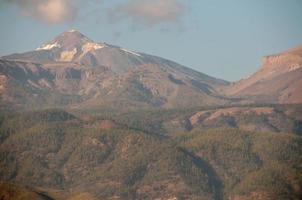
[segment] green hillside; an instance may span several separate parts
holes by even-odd
[[[1,121],[0,160],[0,178],[7,184],[2,184],[1,190],[3,194],[11,187],[14,194],[10,199],[22,199],[17,191],[29,195],[37,195],[33,199],[46,198],[33,191],[41,191],[53,199],[157,199],[234,199],[300,199],[302,194],[302,138],[299,131],[294,131],[286,133],[278,130],[266,132],[255,132],[243,130],[239,127],[222,126],[218,128],[204,127],[200,125],[194,127],[188,123],[189,118],[203,108],[199,108],[195,110],[140,110],[125,112],[100,111],[88,112],[82,112],[75,110],[68,112],[56,109],[18,113],[2,113]],[[299,114],[291,112],[292,106],[274,107],[280,113],[290,113],[283,121],[291,120],[299,123]],[[256,123],[253,117],[244,119]],[[9,182],[19,185],[20,191],[16,186],[12,186]],[[282,127],[282,120],[278,124]],[[28,194],[22,190],[29,190]]]

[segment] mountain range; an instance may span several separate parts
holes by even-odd
[[[176,63],[162,58],[132,51],[104,43],[97,43],[75,30],[65,32],[33,51],[1,57],[0,64],[0,89],[2,102],[27,107],[63,106],[80,108],[95,107],[120,107],[129,106],[173,108],[180,107],[212,106],[254,102],[271,103],[301,103],[302,99],[299,89],[302,74],[302,46],[278,55],[263,57],[263,66],[254,74],[248,78],[232,83],[209,76]]]
[[[302,200],[302,94],[300,88],[302,84],[302,46],[275,55],[263,57],[261,68],[249,77],[233,83],[207,75],[166,59],[108,44],[95,42],[74,29],[61,34],[33,51],[0,57],[0,200],[285,200]]]
[[[77,31],[71,30],[61,34],[53,40],[43,45],[34,51],[20,54],[15,54],[2,57],[1,63],[2,85],[2,94],[3,100],[7,100],[20,105],[26,102],[34,102],[35,106],[45,104],[64,105],[79,107],[84,106],[92,106],[90,107],[114,105],[116,106],[133,105],[163,107],[169,107],[223,104],[229,100],[218,95],[216,88],[222,86],[226,86],[228,82],[211,77],[168,60],[154,56],[135,52],[111,45],[103,43],[96,43],[86,37]],[[18,95],[12,94],[12,88],[15,90],[22,90],[24,94],[18,93]],[[53,98],[52,102],[48,101]]]

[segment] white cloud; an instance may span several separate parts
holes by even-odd
[[[98,14],[95,14],[97,19],[104,16],[101,13],[109,13],[110,20],[117,21],[122,21],[126,19],[130,20],[134,26],[152,26],[164,23],[179,23],[186,12],[186,6],[178,0],[128,0],[124,1],[102,0],[30,0],[1,0],[7,3],[15,4],[19,7],[21,12],[24,16],[33,17],[45,22],[53,24],[64,23],[73,21],[78,14],[78,10],[83,6],[90,4],[88,3],[93,3],[94,7],[98,9]],[[108,5],[112,4],[112,6],[107,7],[103,5],[106,1]]]
[[[110,11],[110,15],[111,19],[116,20],[121,20],[127,18],[131,20],[135,24],[139,23],[141,25],[154,25],[166,22],[172,23],[177,22],[182,18],[185,13],[186,9],[184,5],[177,0],[131,0],[123,4],[118,5],[117,7]]]
[[[71,1],[72,0],[6,0],[6,2],[15,4],[19,7],[20,7],[22,13],[26,16],[34,17],[46,22],[55,24],[60,23],[68,22],[73,20],[76,14],[77,10],[73,5]]]

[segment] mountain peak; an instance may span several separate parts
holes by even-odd
[[[70,29],[70,30],[65,31],[58,35],[57,37],[68,36],[73,36],[81,38],[87,38],[86,36],[79,31],[74,29]]]
[[[75,32],[80,32],[74,29],[69,29],[71,30],[65,31],[68,32],[72,33]]]
[[[66,50],[80,47],[88,43],[94,43],[94,41],[90,39],[80,32],[76,30],[72,29],[71,29],[60,34],[52,40],[51,41],[44,44],[40,47],[35,50],[50,50],[55,48],[59,48],[64,49]]]

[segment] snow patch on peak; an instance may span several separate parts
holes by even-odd
[[[107,46],[102,44],[89,42],[87,43],[82,46],[82,50],[84,54],[92,50],[96,50],[101,49]]]
[[[55,48],[61,48],[61,45],[56,42],[57,43],[47,44],[46,44],[36,49],[37,51],[42,50],[49,50]]]
[[[126,49],[120,48],[121,50],[127,53],[137,56],[142,57],[142,55],[140,55],[140,54]]]
[[[70,33],[77,32],[75,29],[70,29],[72,30],[70,30],[66,31]]]
[[[67,51],[69,50],[61,52],[60,57],[60,61],[68,62],[72,61],[77,52],[77,50],[75,47],[74,49]]]

